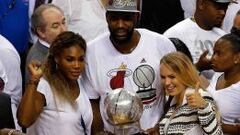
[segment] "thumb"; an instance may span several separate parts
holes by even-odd
[[[203,57],[206,57],[208,55],[209,51],[207,49],[206,52],[205,50],[201,56]]]
[[[198,94],[200,86],[200,82],[197,82],[195,88],[195,92],[197,92]]]

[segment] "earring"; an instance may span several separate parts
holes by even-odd
[[[234,62],[235,65],[239,63],[238,62],[237,60],[235,61]]]
[[[56,62],[56,69],[58,69],[58,64]]]

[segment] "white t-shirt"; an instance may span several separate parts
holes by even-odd
[[[140,40],[137,46],[131,53],[127,54],[123,54],[116,50],[110,41],[108,32],[100,36],[88,44],[88,48],[86,54],[86,74],[83,74],[83,84],[87,92],[90,99],[96,99],[100,97],[100,109],[104,122],[105,130],[113,132],[113,128],[106,120],[106,113],[104,113],[104,100],[108,92],[109,92],[116,88],[124,88],[138,93],[141,98],[144,105],[144,110],[140,122],[142,129],[147,130],[145,129],[152,128],[158,122],[163,111],[164,97],[164,91],[160,87],[160,75],[159,71],[160,67],[160,59],[166,54],[170,52],[175,51],[175,47],[173,45],[170,40],[163,36],[145,29],[137,29],[141,36]]]
[[[236,0],[237,3],[230,3],[226,12],[226,14],[223,21],[222,28],[225,32],[230,33],[230,31],[233,25],[233,21],[235,16],[238,11],[239,9],[240,11],[240,0]],[[196,8],[196,0],[180,0],[182,8],[183,8],[184,12],[184,16],[185,18],[189,18],[194,15]]]
[[[92,114],[92,110],[90,102],[81,85],[79,80],[80,94],[76,99],[77,107],[78,108],[73,109],[73,107],[68,103],[63,102],[59,102],[58,98],[55,98],[54,99],[53,93],[50,87],[48,82],[43,78],[42,77],[37,88],[37,91],[43,94],[46,100],[46,105],[43,109],[43,110],[33,125],[30,126],[27,130],[27,134],[32,135],[85,135],[84,133],[82,121],[83,121],[84,121],[86,129],[87,135],[91,135],[91,125],[93,117]],[[82,120],[81,119],[82,116]]]
[[[218,28],[214,28],[211,30],[205,30],[199,27],[196,22],[192,21],[190,18],[186,18],[188,19],[183,20],[167,30],[164,34],[166,36],[170,38],[174,37],[179,39],[185,43],[189,50],[193,59],[194,64],[195,63],[198,62],[199,59],[203,52],[207,50],[209,51],[208,58],[209,58],[212,56],[213,52],[213,47],[215,43],[219,38],[225,34],[226,34],[222,29]],[[211,78],[214,73],[214,71],[212,70],[206,70],[208,71],[203,71],[202,74],[209,79]]]
[[[6,71],[1,61],[0,59],[0,77],[3,81],[5,85],[8,81],[8,80],[7,76]]]
[[[1,35],[0,36],[0,59],[5,69],[8,80],[5,85],[4,92],[10,95],[11,96],[11,100],[13,116],[16,128],[20,130],[21,128],[17,123],[16,113],[18,105],[20,102],[22,95],[22,76],[20,66],[21,60],[20,62],[20,57],[17,51],[14,47],[6,38]]]
[[[207,89],[212,95],[215,100],[216,101],[220,111],[222,119],[223,122],[227,124],[234,124],[235,120],[235,119],[240,118],[240,97],[239,99],[240,91],[240,82],[238,82],[226,88],[218,90],[216,90],[216,87],[217,81],[222,74],[223,73],[218,73],[214,75],[210,84]]]
[[[223,22],[222,29],[228,33],[230,33],[230,31],[233,25],[233,21],[237,12],[238,12],[239,9],[240,11],[240,0],[235,1],[239,3],[235,4],[237,3],[230,3],[226,12],[226,14]]]
[[[81,34],[86,41],[89,41],[93,39],[104,32],[109,30],[108,29],[105,15],[106,11],[103,5],[100,0],[53,0],[52,3],[58,6],[64,11],[68,28],[68,30]]]
[[[183,20],[167,30],[164,34],[166,36],[170,38],[172,37],[177,38],[178,38],[185,43],[189,50],[193,58],[195,64],[199,59],[199,58],[204,51],[209,50],[210,55],[214,54],[213,53],[213,47],[215,43],[219,38],[225,34],[226,33],[222,30],[218,28],[215,28],[211,30],[208,30],[208,31],[201,28],[193,21],[189,18]]]
[[[5,87],[6,87],[4,92],[5,92],[10,95],[11,95],[12,103],[18,105],[22,96],[22,77],[20,67],[20,63],[21,63],[19,54],[18,53],[11,43],[5,38],[1,35],[0,36],[0,59],[2,63],[5,68],[7,75],[8,81],[9,79],[8,83],[6,83]]]

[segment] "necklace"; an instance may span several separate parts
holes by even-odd
[[[8,7],[6,11],[1,15],[0,16],[0,20],[4,18],[9,15],[10,11],[16,6],[16,0],[12,0],[10,4],[7,5]]]
[[[194,22],[196,22],[196,21],[193,15],[190,19]]]
[[[133,46],[130,50],[130,53],[138,46],[137,45]]]

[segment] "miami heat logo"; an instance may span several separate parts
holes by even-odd
[[[132,74],[132,70],[128,69],[126,65],[122,63],[119,67],[111,70],[106,74],[110,77],[111,77],[110,84],[111,89],[113,90],[119,88],[124,88],[124,78],[129,76],[132,75],[134,83],[138,86],[138,90],[136,92],[142,100],[142,103],[145,105],[149,105],[155,101],[156,99],[156,89],[152,87],[152,85],[155,79],[155,74],[154,69],[150,66],[145,64],[143,65],[138,66]]]
[[[129,69],[127,69],[127,66],[122,63],[119,68],[116,68],[109,71],[107,75],[112,78],[110,81],[110,86],[113,90],[119,88],[123,88],[124,86],[124,78],[130,76],[132,73],[133,72]]]
[[[133,75],[133,80],[135,84],[139,87],[139,90],[135,93],[139,93],[138,94],[142,100],[143,104],[149,104],[156,100],[156,89],[151,87],[155,79],[155,74],[154,70],[151,66],[147,65],[142,65],[138,67],[137,67],[134,72]]]

